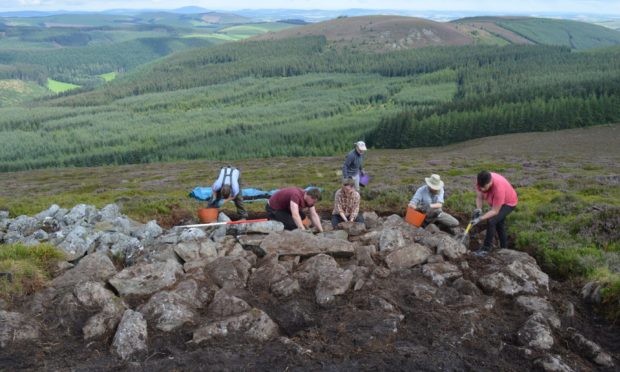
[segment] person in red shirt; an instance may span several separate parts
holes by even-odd
[[[287,230],[291,230],[298,228],[301,230],[307,230],[303,223],[305,216],[303,209],[308,208],[312,224],[316,227],[319,232],[323,231],[319,217],[314,206],[316,202],[320,200],[321,195],[319,190],[315,188],[310,189],[306,191],[303,189],[295,187],[291,187],[281,189],[271,196],[266,205],[266,210],[268,214],[268,218],[282,222]]]
[[[476,253],[479,255],[485,255],[491,251],[494,237],[497,232],[499,239],[500,248],[507,248],[507,237],[505,227],[505,222],[506,216],[514,210],[518,202],[517,194],[515,190],[506,178],[496,173],[486,171],[482,171],[477,175],[476,198],[476,209],[474,212],[474,218],[472,222],[475,225],[482,221],[488,221],[486,236],[482,248]],[[490,210],[483,214],[482,209],[483,201],[485,201],[491,206]]]

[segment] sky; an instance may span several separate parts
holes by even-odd
[[[482,13],[515,13],[528,14],[548,12],[555,13],[580,13],[587,14],[620,15],[620,0],[502,0],[448,0],[431,2],[427,0],[274,0],[96,0],[0,0],[0,11],[15,11],[32,10],[36,11],[69,10],[94,11],[113,9],[173,9],[185,6],[197,6],[212,10],[267,9],[348,9],[352,8],[373,9],[393,9],[423,11],[433,10],[438,11],[473,11]]]

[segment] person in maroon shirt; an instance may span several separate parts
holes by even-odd
[[[505,227],[505,222],[506,216],[514,210],[518,202],[517,193],[507,179],[496,173],[486,171],[482,171],[477,175],[476,198],[476,209],[474,212],[474,218],[472,222],[474,225],[482,221],[488,221],[487,229],[485,238],[482,248],[475,254],[483,256],[492,251],[492,244],[496,233],[498,233],[500,248],[507,248],[507,237]],[[492,207],[487,213],[482,214],[482,206],[484,200]]]
[[[320,191],[315,188],[310,189],[306,191],[303,189],[295,187],[291,187],[281,189],[271,196],[266,205],[266,210],[268,214],[268,218],[282,222],[286,230],[291,230],[298,228],[301,230],[307,230],[303,223],[305,216],[303,209],[308,208],[312,224],[316,227],[319,232],[323,231],[319,217],[314,206],[321,198]]]

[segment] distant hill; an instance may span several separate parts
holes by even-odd
[[[556,45],[566,46],[578,50],[615,45],[620,45],[620,32],[612,29],[594,24],[569,20],[523,17],[476,17],[457,20],[451,23],[461,26],[460,30],[473,35],[477,34],[482,38],[486,35],[491,38],[498,38],[510,43]]]
[[[450,46],[475,44],[490,45],[529,44],[556,45],[567,46],[573,49],[580,50],[613,45],[620,45],[620,32],[609,28],[578,21],[525,17],[484,17],[466,18],[447,23],[412,17],[392,16],[363,16],[361,17],[342,17],[332,20],[257,36],[258,40],[272,40],[303,36],[324,36],[333,46],[376,51],[387,51],[435,46]]]
[[[403,49],[408,49],[439,45],[446,46],[466,45],[474,43],[474,38],[457,30],[454,25],[447,23],[440,23],[420,18],[396,16],[364,16],[360,17],[344,17],[333,20],[258,36],[255,38],[261,40],[273,40],[304,36],[324,36],[329,42],[338,46],[383,51],[389,51]]]
[[[203,22],[210,23],[220,24],[243,23],[248,23],[253,21],[249,18],[230,13],[212,12],[208,12],[206,13],[201,13],[200,18]]]

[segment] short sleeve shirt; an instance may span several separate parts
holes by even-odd
[[[299,209],[308,207],[305,202],[304,197],[305,192],[303,189],[295,187],[290,187],[278,190],[275,194],[270,197],[269,202],[269,206],[275,210],[290,210],[290,202],[292,201],[299,205]]]
[[[490,206],[498,206],[507,205],[513,207],[517,205],[518,201],[517,193],[506,178],[496,173],[491,172],[491,176],[493,183],[490,189],[486,192],[482,192],[482,196]],[[481,192],[480,188],[476,186],[477,190]]]

